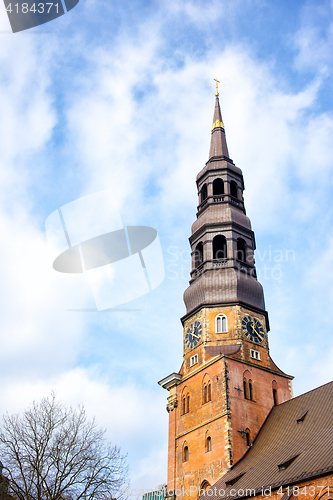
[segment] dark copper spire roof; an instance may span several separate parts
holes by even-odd
[[[219,95],[217,91],[216,96],[214,114],[213,120],[211,140],[209,156],[209,161],[213,158],[220,157],[224,157],[229,158],[228,148],[227,146],[225,132],[221,112],[219,100]]]
[[[182,321],[195,311],[203,307],[222,306],[240,304],[265,315],[268,329],[268,317],[265,309],[263,288],[257,279],[253,255],[255,248],[255,237],[251,227],[251,223],[245,212],[243,195],[244,183],[242,172],[229,157],[219,100],[219,95],[216,90],[216,94],[209,159],[197,176],[197,183],[199,203],[197,214],[197,219],[192,226],[190,241],[193,258],[190,285],[184,293],[184,300],[187,311]],[[219,255],[216,249],[218,244],[216,239],[217,235],[225,241],[224,246]]]

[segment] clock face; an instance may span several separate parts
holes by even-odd
[[[202,327],[201,322],[197,320],[188,327],[185,337],[185,343],[187,348],[189,349],[193,349],[199,342],[201,338],[202,334]]]
[[[247,315],[242,318],[242,330],[246,337],[253,342],[258,344],[262,342],[265,334],[264,329],[262,325],[258,319],[250,316],[251,315]]]

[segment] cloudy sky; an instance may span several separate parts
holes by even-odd
[[[231,159],[243,170],[246,185],[245,204],[256,235],[258,273],[263,286],[272,329],[269,335],[272,358],[283,371],[294,375],[294,394],[300,394],[333,379],[333,324],[332,320],[333,280],[333,142],[332,81],[333,59],[333,1],[324,0],[210,0],[128,0],[81,0],[72,11],[50,23],[12,35],[3,4],[0,8],[0,264],[1,271],[0,330],[0,398],[2,411],[16,412],[53,390],[67,404],[83,403],[90,415],[95,415],[99,424],[106,427],[108,438],[128,454],[132,488],[152,488],[166,481],[167,443],[166,393],[156,382],[180,367],[182,359],[182,328],[179,319],[185,312],[182,296],[189,279],[189,236],[197,205],[195,177],[207,160],[214,103],[213,77],[227,85],[221,91],[221,104]],[[108,188],[113,190],[124,224],[151,226],[158,231],[165,260],[166,278],[161,285],[150,293],[114,310],[97,313],[68,310],[81,301],[81,288],[74,277],[54,272],[45,239],[45,220],[56,209],[80,197]]]

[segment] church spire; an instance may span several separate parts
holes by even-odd
[[[220,157],[224,157],[229,158],[228,148],[227,146],[225,132],[220,106],[219,99],[219,95],[218,90],[215,94],[216,97],[215,101],[215,105],[212,128],[210,149],[209,156],[209,160],[211,160]]]
[[[172,373],[160,381],[160,385],[169,391],[167,409],[169,413],[169,435],[167,500],[183,500],[190,491],[189,500],[194,500],[219,479],[246,452],[273,406],[292,398],[290,376],[279,370],[270,357],[267,333],[269,329],[268,316],[265,306],[263,289],[257,278],[254,258],[255,240],[250,221],[245,212],[243,193],[245,188],[242,171],[229,158],[217,89],[210,158],[196,177],[199,201],[197,215],[192,227],[190,239],[192,263],[190,284],[184,294],[186,313],[181,319],[183,326],[183,363],[178,373]]]
[[[211,143],[210,157],[197,176],[198,204],[196,218],[192,226],[190,239],[192,262],[189,286],[183,295],[187,313],[181,319],[183,326],[183,363],[178,373],[172,373],[158,383],[169,392],[167,410],[169,414],[169,435],[167,500],[182,500],[190,492],[190,500],[195,500],[205,490],[216,482],[248,449],[274,404],[281,403],[292,397],[290,377],[279,370],[270,357],[267,333],[269,329],[268,314],[265,308],[263,289],[257,278],[254,258],[255,238],[250,221],[245,212],[243,193],[245,188],[242,172],[229,157],[218,96],[219,82],[215,80],[217,84]]]
[[[233,305],[240,305],[248,307],[265,317],[268,330],[268,316],[265,309],[263,289],[257,278],[254,259],[255,239],[250,220],[246,215],[243,196],[244,184],[242,172],[229,157],[219,100],[218,88],[216,94],[209,159],[197,176],[197,183],[199,203],[197,209],[197,219],[192,226],[192,233],[189,240],[192,252],[192,265],[190,285],[184,293],[184,297],[187,313],[181,320],[185,321],[196,312],[207,306],[226,307]]]

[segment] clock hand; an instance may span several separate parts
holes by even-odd
[[[193,337],[200,338],[199,336],[194,334],[194,333],[191,334]]]
[[[260,339],[264,338],[263,337],[262,333],[258,330],[260,329],[257,330],[257,325],[252,324],[253,334],[254,334]]]

